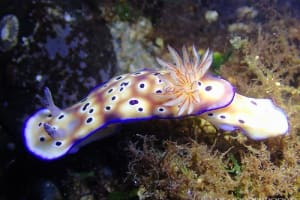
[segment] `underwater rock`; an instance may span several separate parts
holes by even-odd
[[[86,4],[80,2],[72,3],[72,9],[65,9],[66,4],[52,1],[31,1],[22,6],[20,14],[17,5],[12,7],[11,13],[16,13],[20,21],[19,44],[13,48],[7,53],[0,54],[1,63],[0,72],[0,106],[0,124],[3,128],[1,132],[10,138],[4,141],[4,146],[9,142],[15,145],[16,149],[5,160],[9,161],[14,159],[17,166],[23,166],[31,159],[25,150],[21,134],[23,121],[37,108],[41,106],[40,101],[45,85],[55,92],[54,99],[60,99],[60,106],[65,107],[83,98],[89,90],[113,76],[117,71],[114,52],[110,32],[105,23],[99,16],[99,11],[96,12]],[[19,180],[19,177],[14,176],[10,181],[15,183],[14,187],[24,188],[24,180],[31,179],[32,181],[33,177],[26,173],[23,180]],[[21,194],[15,194],[17,200]],[[28,171],[35,171],[35,166]],[[2,182],[6,182],[9,180],[5,178]],[[8,177],[12,176],[12,173],[8,173]],[[47,168],[47,172],[52,169]],[[2,8],[6,8],[4,4]],[[0,135],[1,138],[5,137]]]
[[[0,51],[5,52],[10,50],[14,47],[15,47],[18,41],[19,26],[19,22],[18,17],[12,14],[8,14],[3,17],[2,18],[0,22],[0,37],[1,35],[0,42]]]
[[[38,2],[33,5],[28,4],[27,9],[23,10],[22,24],[26,24],[26,27],[20,27],[20,31],[26,29],[26,34],[20,36],[22,43],[8,55],[1,55],[4,61],[2,67],[0,75],[1,85],[1,93],[5,95],[0,98],[1,108],[0,118],[6,127],[12,132],[20,132],[22,122],[26,117],[26,113],[29,114],[38,107],[41,106],[40,100],[44,86],[47,86],[56,93],[53,99],[60,99],[61,106],[65,107],[83,98],[87,91],[106,80],[115,74],[117,70],[115,62],[115,56],[109,30],[103,20],[97,16],[93,17],[88,11],[82,11],[80,15],[69,11],[65,11],[59,4]],[[14,22],[14,17],[9,17]]]
[[[147,37],[151,34],[152,30],[152,23],[146,18],[140,17],[133,25],[128,22],[121,22],[123,21],[112,22],[109,26],[113,39],[113,43],[117,59],[118,64],[120,67],[121,73],[133,72],[141,68],[160,68],[160,67],[155,60],[153,54],[157,51],[161,51],[155,45],[147,40]]]

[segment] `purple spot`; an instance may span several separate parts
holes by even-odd
[[[132,100],[131,101],[130,99],[129,104],[132,105],[138,104],[138,100],[134,99]]]
[[[106,106],[105,108],[106,110],[110,110],[112,108],[110,106]]]
[[[111,93],[113,90],[113,88],[112,88],[108,90],[108,93]]]
[[[244,124],[245,122],[246,121],[240,119],[238,120],[240,124],[241,123]]]
[[[154,76],[156,76],[160,74],[161,73],[158,72],[154,73]]]
[[[130,83],[128,82],[123,82],[119,85],[122,86],[126,86]]]
[[[89,117],[86,121],[86,123],[88,123],[92,122],[93,118]]]
[[[40,127],[42,125],[41,121],[38,125]]]
[[[119,80],[123,77],[121,76],[120,76],[115,79],[115,80]]]
[[[60,119],[64,118],[64,115],[63,114],[59,116],[58,119]]]
[[[45,140],[45,138],[44,137],[40,137],[40,142],[44,142]]]
[[[159,111],[162,112],[164,111],[164,108],[159,108]]]
[[[119,92],[123,91],[124,88],[122,86],[119,91],[121,91]]]
[[[221,119],[225,119],[226,117],[223,115],[220,116]]]
[[[93,113],[94,111],[94,109],[90,109],[89,112],[89,113]]]
[[[116,98],[116,96],[114,96],[110,99],[114,101]]]
[[[82,111],[85,111],[90,104],[91,103],[87,103],[83,106]]]
[[[209,86],[205,87],[205,90],[208,91],[212,90],[212,86]]]
[[[213,116],[213,113],[208,113],[208,116]]]
[[[256,106],[257,106],[257,103],[255,101],[251,100],[250,103],[251,103]]]
[[[61,146],[62,144],[62,142],[58,141],[54,144],[57,146]]]
[[[144,88],[145,86],[144,82],[143,84],[142,82],[139,86],[140,88]]]
[[[162,93],[162,91],[160,90],[156,90],[156,93]]]
[[[138,111],[141,112],[143,111],[143,108],[140,107],[139,109],[138,107]]]

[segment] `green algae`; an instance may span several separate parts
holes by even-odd
[[[213,60],[211,69],[214,74],[220,75],[220,71],[221,65],[228,61],[228,60],[230,57],[233,51],[232,49],[229,49],[223,54],[219,52],[214,52],[213,55]]]
[[[229,159],[232,163],[232,167],[228,168],[226,168],[227,172],[234,175],[235,176],[239,176],[241,173],[241,167],[237,160],[234,156],[234,155],[230,153],[228,156]]]

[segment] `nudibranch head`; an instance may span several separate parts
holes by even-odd
[[[24,135],[27,148],[33,153],[38,156],[44,159],[52,159],[58,157],[62,154],[65,154],[69,149],[68,144],[59,140],[60,136],[58,135],[59,131],[55,130],[57,128],[50,126],[48,122],[42,123],[46,119],[50,120],[53,117],[48,109],[42,109],[37,111],[34,115],[29,118],[25,124],[24,131]],[[43,132],[47,134],[37,134],[39,132]]]
[[[230,83],[218,77],[211,76],[207,73],[213,61],[212,52],[208,49],[201,60],[197,51],[193,45],[192,49],[193,53],[193,59],[191,60],[188,55],[187,49],[183,46],[183,58],[181,58],[175,50],[168,46],[169,51],[174,61],[174,64],[162,60],[157,58],[158,63],[164,67],[169,73],[165,74],[162,79],[165,83],[164,92],[161,94],[168,96],[170,100],[164,103],[165,106],[179,106],[177,116],[188,115],[197,115],[207,111],[224,107],[231,103],[235,93],[234,89]]]
[[[38,111],[26,121],[24,129],[24,134],[26,145],[31,152],[40,157],[44,159],[51,159],[56,158],[70,150],[71,146],[72,138],[66,139],[71,132],[74,131],[77,122],[73,120],[72,116],[69,116],[67,112],[60,109],[54,104],[50,90],[47,88],[45,88],[44,93],[45,93],[45,97],[42,102],[46,108],[42,109]],[[64,126],[65,123],[69,124],[69,126]]]

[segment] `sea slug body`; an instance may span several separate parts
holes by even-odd
[[[288,123],[284,113],[269,100],[247,98],[235,93],[234,87],[227,81],[221,78],[210,75],[208,70],[212,62],[212,53],[208,49],[201,60],[195,48],[193,46],[193,60],[189,57],[186,48],[183,48],[183,59],[173,48],[168,47],[175,63],[169,63],[157,58],[158,63],[163,66],[164,70],[143,70],[133,73],[125,74],[114,77],[104,84],[99,86],[90,92],[88,96],[76,104],[66,109],[60,109],[54,103],[49,89],[45,88],[45,107],[31,116],[24,124],[24,139],[28,150],[40,158],[49,160],[58,158],[64,155],[77,145],[91,137],[95,132],[106,127],[110,124],[158,118],[178,118],[191,115],[204,117],[218,127],[228,130],[238,128],[242,129],[245,134],[254,139],[262,139],[285,134],[288,129]],[[279,124],[275,127],[269,127],[271,120],[264,119],[267,111],[273,113]],[[256,106],[250,102],[256,102]]]
[[[273,102],[269,99],[259,99],[249,98],[236,93],[234,98],[231,104],[224,108],[219,109],[206,113],[201,116],[209,121],[217,127],[226,130],[231,131],[235,129],[240,129],[246,135],[252,139],[257,140],[267,139],[268,138],[286,134],[289,127],[287,118],[284,112],[279,108],[275,106]]]

